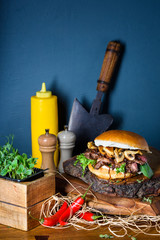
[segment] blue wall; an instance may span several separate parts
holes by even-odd
[[[159,108],[160,100],[160,26],[160,0],[117,0],[113,1],[105,0],[0,0],[0,113],[0,136],[15,134],[15,146],[22,152],[31,153],[30,112],[30,97],[41,88],[41,83],[45,80],[48,90],[52,90],[53,94],[57,95],[59,100],[60,124],[60,130],[68,121],[73,101],[76,96],[88,110],[96,94],[96,82],[99,76],[106,47],[109,41],[114,40],[120,40],[124,45],[124,52],[116,80],[108,97],[108,104],[104,106],[104,110],[112,114],[115,120],[114,124],[112,128],[124,129],[136,132],[144,136],[150,145],[160,149],[160,112]]]

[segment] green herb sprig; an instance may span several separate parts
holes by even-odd
[[[82,176],[84,176],[85,171],[86,167],[90,164],[92,165],[96,163],[96,160],[86,158],[83,152],[82,154],[81,154],[76,157],[78,159],[74,162],[74,166],[76,166],[78,162],[79,162],[82,168]]]
[[[6,145],[0,146],[0,175],[3,176],[7,176],[14,179],[19,179],[21,180],[33,174],[34,172],[34,165],[36,164],[37,160],[37,158],[31,158],[33,157],[28,158],[27,155],[28,154],[23,153],[21,156],[18,151],[18,150],[13,147],[13,142],[14,136],[12,135],[8,136],[10,137],[6,137],[7,139]]]
[[[111,239],[115,237],[113,236],[109,234],[110,235],[106,234],[100,234],[99,237],[102,238]]]
[[[143,179],[140,180],[140,179],[135,180],[139,183],[143,182]]]
[[[121,164],[121,166],[117,168],[116,167],[116,171],[117,175],[119,173],[125,173],[125,169],[126,163],[122,163],[124,164]]]
[[[152,204],[153,200],[153,196],[148,197],[146,198],[147,197],[143,197],[142,201],[145,202],[149,202],[147,203]]]
[[[131,238],[131,240],[136,240],[137,238],[131,235],[129,235],[127,236]]]
[[[119,183],[120,181],[121,180],[116,180],[116,183]]]

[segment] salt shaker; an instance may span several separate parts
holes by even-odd
[[[59,141],[60,153],[60,158],[59,167],[58,165],[59,172],[64,173],[63,164],[64,161],[72,157],[73,148],[75,147],[76,135],[72,132],[68,130],[68,126],[66,124],[64,127],[64,131],[59,132],[57,136]]]
[[[44,169],[48,168],[50,169],[46,172],[52,173],[55,173],[56,170],[54,160],[54,153],[56,149],[57,138],[56,137],[54,134],[49,134],[49,129],[45,129],[45,134],[39,136],[38,141],[39,145],[39,149],[42,155],[42,163],[41,168]]]

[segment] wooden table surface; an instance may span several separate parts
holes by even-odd
[[[3,240],[36,240],[56,240],[54,239],[63,240],[68,240],[72,239],[81,240],[87,240],[94,239],[98,240],[103,239],[107,239],[99,237],[100,234],[110,234],[109,230],[105,227],[101,227],[95,230],[88,231],[86,230],[76,230],[75,228],[71,227],[63,229],[56,229],[46,228],[42,226],[39,226],[27,232],[26,232],[12,228],[2,225],[0,225],[0,239]],[[160,239],[160,233],[159,236],[150,236],[142,234],[135,236],[133,232],[129,231],[128,234],[136,237],[136,240],[156,240]],[[127,236],[122,238],[123,237],[114,237],[110,239],[120,240],[118,239],[132,240],[131,237]],[[155,233],[154,229],[148,233]]]

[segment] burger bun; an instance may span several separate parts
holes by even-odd
[[[149,152],[150,152],[148,144],[145,139],[141,136],[139,134],[128,131],[122,130],[110,130],[101,134],[97,137],[96,137],[94,141],[96,146],[113,147],[126,149],[137,150],[135,149],[143,150]]]
[[[129,178],[135,175],[136,174],[127,173],[125,174],[121,172],[120,173],[116,173],[116,171],[106,166],[100,167],[99,169],[95,169],[90,163],[88,166],[90,172],[91,172],[98,177],[98,178],[107,180],[112,179],[120,179]]]

